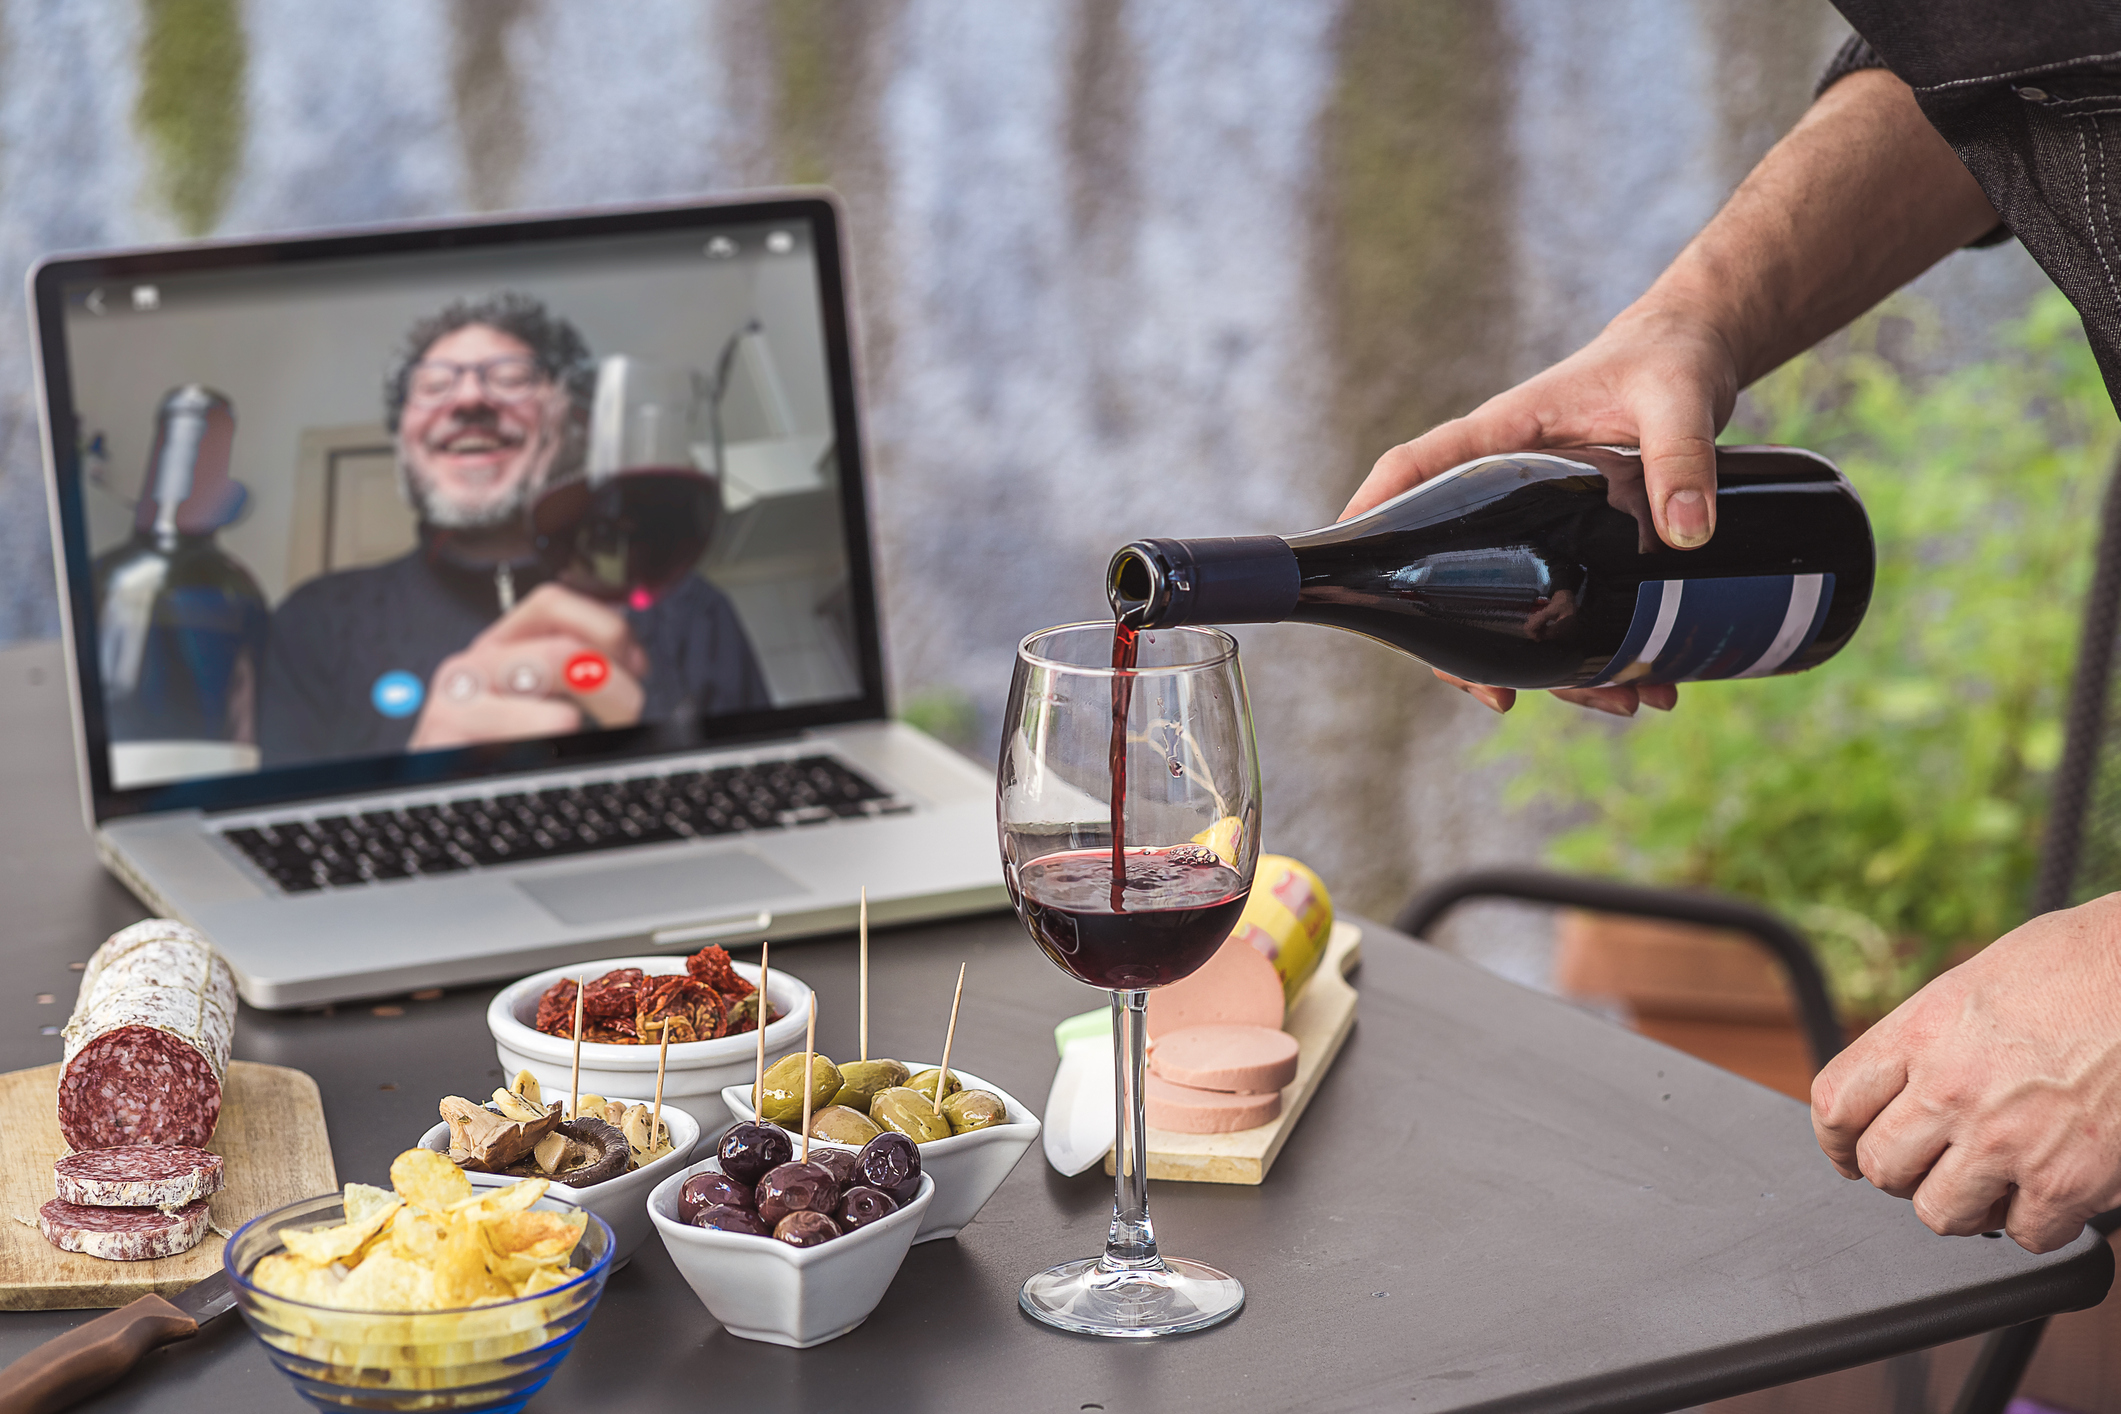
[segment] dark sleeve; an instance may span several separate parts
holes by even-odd
[[[628,613],[636,636],[648,653],[651,667],[643,713],[647,720],[668,720],[679,713],[713,716],[768,709],[773,703],[756,656],[731,602],[718,588],[695,576],[682,583],[647,611]]]
[[[261,678],[258,708],[258,738],[265,767],[299,764],[337,754],[333,748],[333,717],[344,695],[342,635],[334,631],[334,617],[324,595],[307,585],[288,598],[273,612]]]
[[[1836,52],[1814,88],[1814,101],[1837,82],[1855,72],[1889,67],[1872,46],[1859,35],[1852,34]],[[2013,233],[2000,221],[1995,227],[1969,244],[1969,248],[1995,246],[2010,239]]]

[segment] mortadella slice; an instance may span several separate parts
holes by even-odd
[[[1196,1089],[1248,1095],[1279,1091],[1295,1078],[1300,1050],[1296,1038],[1281,1030],[1257,1026],[1215,1025],[1184,1028],[1162,1035],[1148,1061],[1153,1072],[1170,1082]]]
[[[1202,1134],[1227,1133],[1254,1128],[1274,1120],[1281,1112],[1280,1093],[1238,1095],[1183,1086],[1152,1073],[1145,1077],[1144,1094],[1147,1125],[1155,1128],[1179,1133]]]
[[[1209,961],[1187,978],[1150,992],[1147,1003],[1147,1036],[1152,1040],[1185,1028],[1210,1025],[1242,1025],[1278,1029],[1284,1016],[1284,989],[1275,965],[1241,938],[1227,939]]]

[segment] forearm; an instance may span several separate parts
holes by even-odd
[[[1835,331],[1940,259],[1995,227],[1997,214],[1954,152],[1922,115],[1908,86],[1885,70],[1868,70],[1845,77],[1821,96],[1795,128],[1766,155],[1729,201],[1641,299],[1615,321],[1679,316],[1702,322],[1726,342],[1741,387]]]

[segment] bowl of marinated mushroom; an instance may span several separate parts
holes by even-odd
[[[443,1121],[421,1136],[421,1147],[449,1155],[476,1188],[501,1186],[539,1177],[566,1188],[568,1200],[601,1216],[614,1232],[614,1270],[625,1264],[653,1230],[646,1208],[647,1196],[665,1177],[687,1166],[702,1131],[692,1115],[665,1102],[657,1122],[653,1101],[581,1094],[570,1111],[567,1096],[548,1097],[536,1077],[526,1069],[484,1102],[448,1095],[438,1105]]]

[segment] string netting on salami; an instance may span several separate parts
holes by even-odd
[[[147,920],[114,934],[87,963],[73,1015],[64,1029],[63,1064],[57,1092],[58,1120],[66,1141],[76,1152],[130,1145],[206,1145],[218,1122],[236,1009],[236,985],[230,967],[200,934],[170,920]]]

